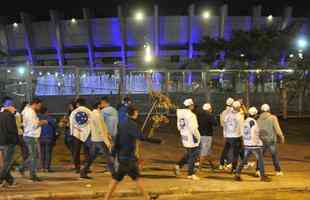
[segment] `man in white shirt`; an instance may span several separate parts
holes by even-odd
[[[199,176],[198,178],[195,174],[194,166],[195,168],[195,162],[199,156],[200,154],[200,134],[198,128],[198,123],[196,115],[193,113],[194,107],[194,103],[192,99],[187,99],[184,101],[185,109],[178,109],[177,112],[177,126],[182,138],[182,143],[184,147],[186,150],[186,152],[183,157],[178,163],[175,167],[175,175],[179,175],[180,171],[180,167],[181,168],[186,164],[188,164],[188,179],[197,180],[199,180]]]
[[[86,161],[82,170],[81,169],[80,177],[85,179],[89,179],[92,178],[87,175],[89,171],[90,167],[95,160],[98,154],[103,155],[104,155],[107,161],[107,169],[112,173],[113,168],[113,164],[111,154],[112,143],[111,142],[111,137],[108,132],[108,130],[102,115],[101,112],[100,101],[97,101],[93,106],[94,109],[91,114],[91,134],[90,159]]]
[[[244,119],[243,115],[240,112],[241,105],[239,101],[234,101],[232,105],[232,111],[231,111],[226,114],[225,115],[223,119],[223,132],[225,140],[225,145],[221,156],[220,163],[220,168],[225,165],[225,160],[231,148],[233,153],[232,158],[232,171],[235,171],[238,163],[239,155],[242,143],[241,144],[242,134],[242,130]]]
[[[37,172],[38,154],[38,144],[39,146],[38,140],[40,136],[41,132],[41,126],[46,124],[49,123],[45,120],[39,120],[38,115],[37,117],[37,112],[39,112],[42,106],[42,101],[36,98],[31,101],[30,105],[25,108],[22,112],[23,122],[24,131],[23,136],[24,141],[27,146],[29,154],[28,158],[25,161],[19,169],[20,173],[24,175],[25,168],[30,168],[30,176],[31,180],[35,182],[38,181],[42,181],[37,177],[36,170]]]
[[[86,162],[90,159],[89,154],[90,143],[91,121],[91,110],[86,107],[86,103],[85,99],[81,98],[78,98],[75,103],[76,104],[76,108],[74,109],[70,115],[70,133],[73,137],[73,157],[75,168],[76,173],[80,173],[80,167],[81,163],[80,158],[80,154],[82,146],[83,146],[85,157]]]

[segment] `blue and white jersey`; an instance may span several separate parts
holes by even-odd
[[[85,142],[89,136],[90,135],[91,127],[91,110],[83,106],[81,106],[72,111],[72,112],[70,116],[70,131],[71,135],[72,135],[83,142]]]
[[[200,145],[200,134],[198,128],[198,123],[196,115],[190,110],[188,109],[178,109],[177,112],[177,125],[178,129],[180,132],[182,139],[183,146],[186,148],[191,148],[196,147]]]
[[[248,148],[259,148],[263,146],[263,143],[261,139],[260,138],[260,131],[257,123],[255,119],[250,117],[248,117],[245,121],[243,128],[243,142],[245,147]]]

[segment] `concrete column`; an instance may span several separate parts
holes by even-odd
[[[91,68],[95,67],[95,57],[94,44],[93,39],[92,22],[92,15],[90,9],[84,8],[83,9],[83,15],[85,22],[85,23],[87,30],[88,41],[87,42],[88,50],[88,54],[89,64]]]
[[[4,54],[5,54],[7,58],[6,59],[6,64],[9,65],[10,61],[9,63],[10,58],[9,53],[9,46],[8,33],[6,25],[8,21],[8,18],[6,17],[1,17],[0,15],[0,30],[3,30],[4,36],[4,38],[2,38],[3,42],[1,46],[0,47],[0,51]]]
[[[259,29],[260,27],[260,22],[262,11],[262,7],[261,5],[257,5],[253,7],[252,12],[252,29]]]
[[[189,6],[188,15],[188,58],[191,59],[193,58],[194,49],[193,46],[193,36],[192,38],[193,32],[193,20],[195,13],[195,6],[196,5],[192,4]]]
[[[281,28],[282,30],[286,28],[290,23],[292,18],[293,8],[290,6],[286,6],[288,7],[285,7],[283,15],[282,23]]]
[[[219,31],[219,36],[220,38],[224,38],[225,30],[225,25],[228,14],[228,6],[229,5],[225,4],[221,6],[220,9],[220,19],[219,24],[220,22]]]
[[[154,5],[154,35],[153,33],[154,37],[154,54],[156,57],[159,56],[159,50],[160,52],[159,45],[159,32],[160,34],[159,29],[159,10],[158,5]]]
[[[126,26],[126,16],[124,14],[124,10],[123,12],[122,6],[119,5],[118,8],[118,15],[120,26],[121,40],[122,38],[121,50],[122,64],[125,65],[127,64],[127,43]]]
[[[64,65],[65,60],[64,55],[64,48],[62,35],[61,28],[61,17],[59,12],[55,10],[51,10],[50,13],[50,15],[51,19],[55,34],[55,39],[57,55],[58,63],[60,67],[63,67]]]
[[[28,57],[28,62],[30,65],[34,65],[35,63],[35,56],[33,55],[34,43],[34,37],[32,27],[32,22],[31,17],[29,14],[22,12],[20,13],[21,19],[21,20],[24,26],[24,30],[25,46],[27,51]]]

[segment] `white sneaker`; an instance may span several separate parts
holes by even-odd
[[[229,170],[232,169],[232,164],[231,163],[225,166],[225,170]]]
[[[276,176],[284,176],[284,173],[281,171],[277,172],[276,171]]]
[[[257,177],[261,177],[260,171],[256,171],[255,176]]]
[[[200,178],[198,176],[194,175],[190,176],[189,176],[186,178],[193,180],[200,180]]]
[[[174,171],[175,175],[175,176],[179,176],[180,174],[180,166],[179,165],[175,165]]]
[[[224,170],[224,166],[223,165],[219,165],[219,170]]]

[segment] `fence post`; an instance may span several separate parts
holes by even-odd
[[[282,109],[283,119],[286,120],[287,120],[288,116],[288,101],[287,88],[284,86],[281,91],[282,101]]]
[[[81,68],[77,67],[75,69],[75,94],[77,98],[80,94],[80,69]]]
[[[27,69],[26,84],[26,96],[25,94],[26,100],[27,102],[31,102],[33,96],[32,81],[32,68],[31,64],[27,63]]]
[[[303,93],[301,89],[298,94],[298,117],[302,117],[303,107]]]

